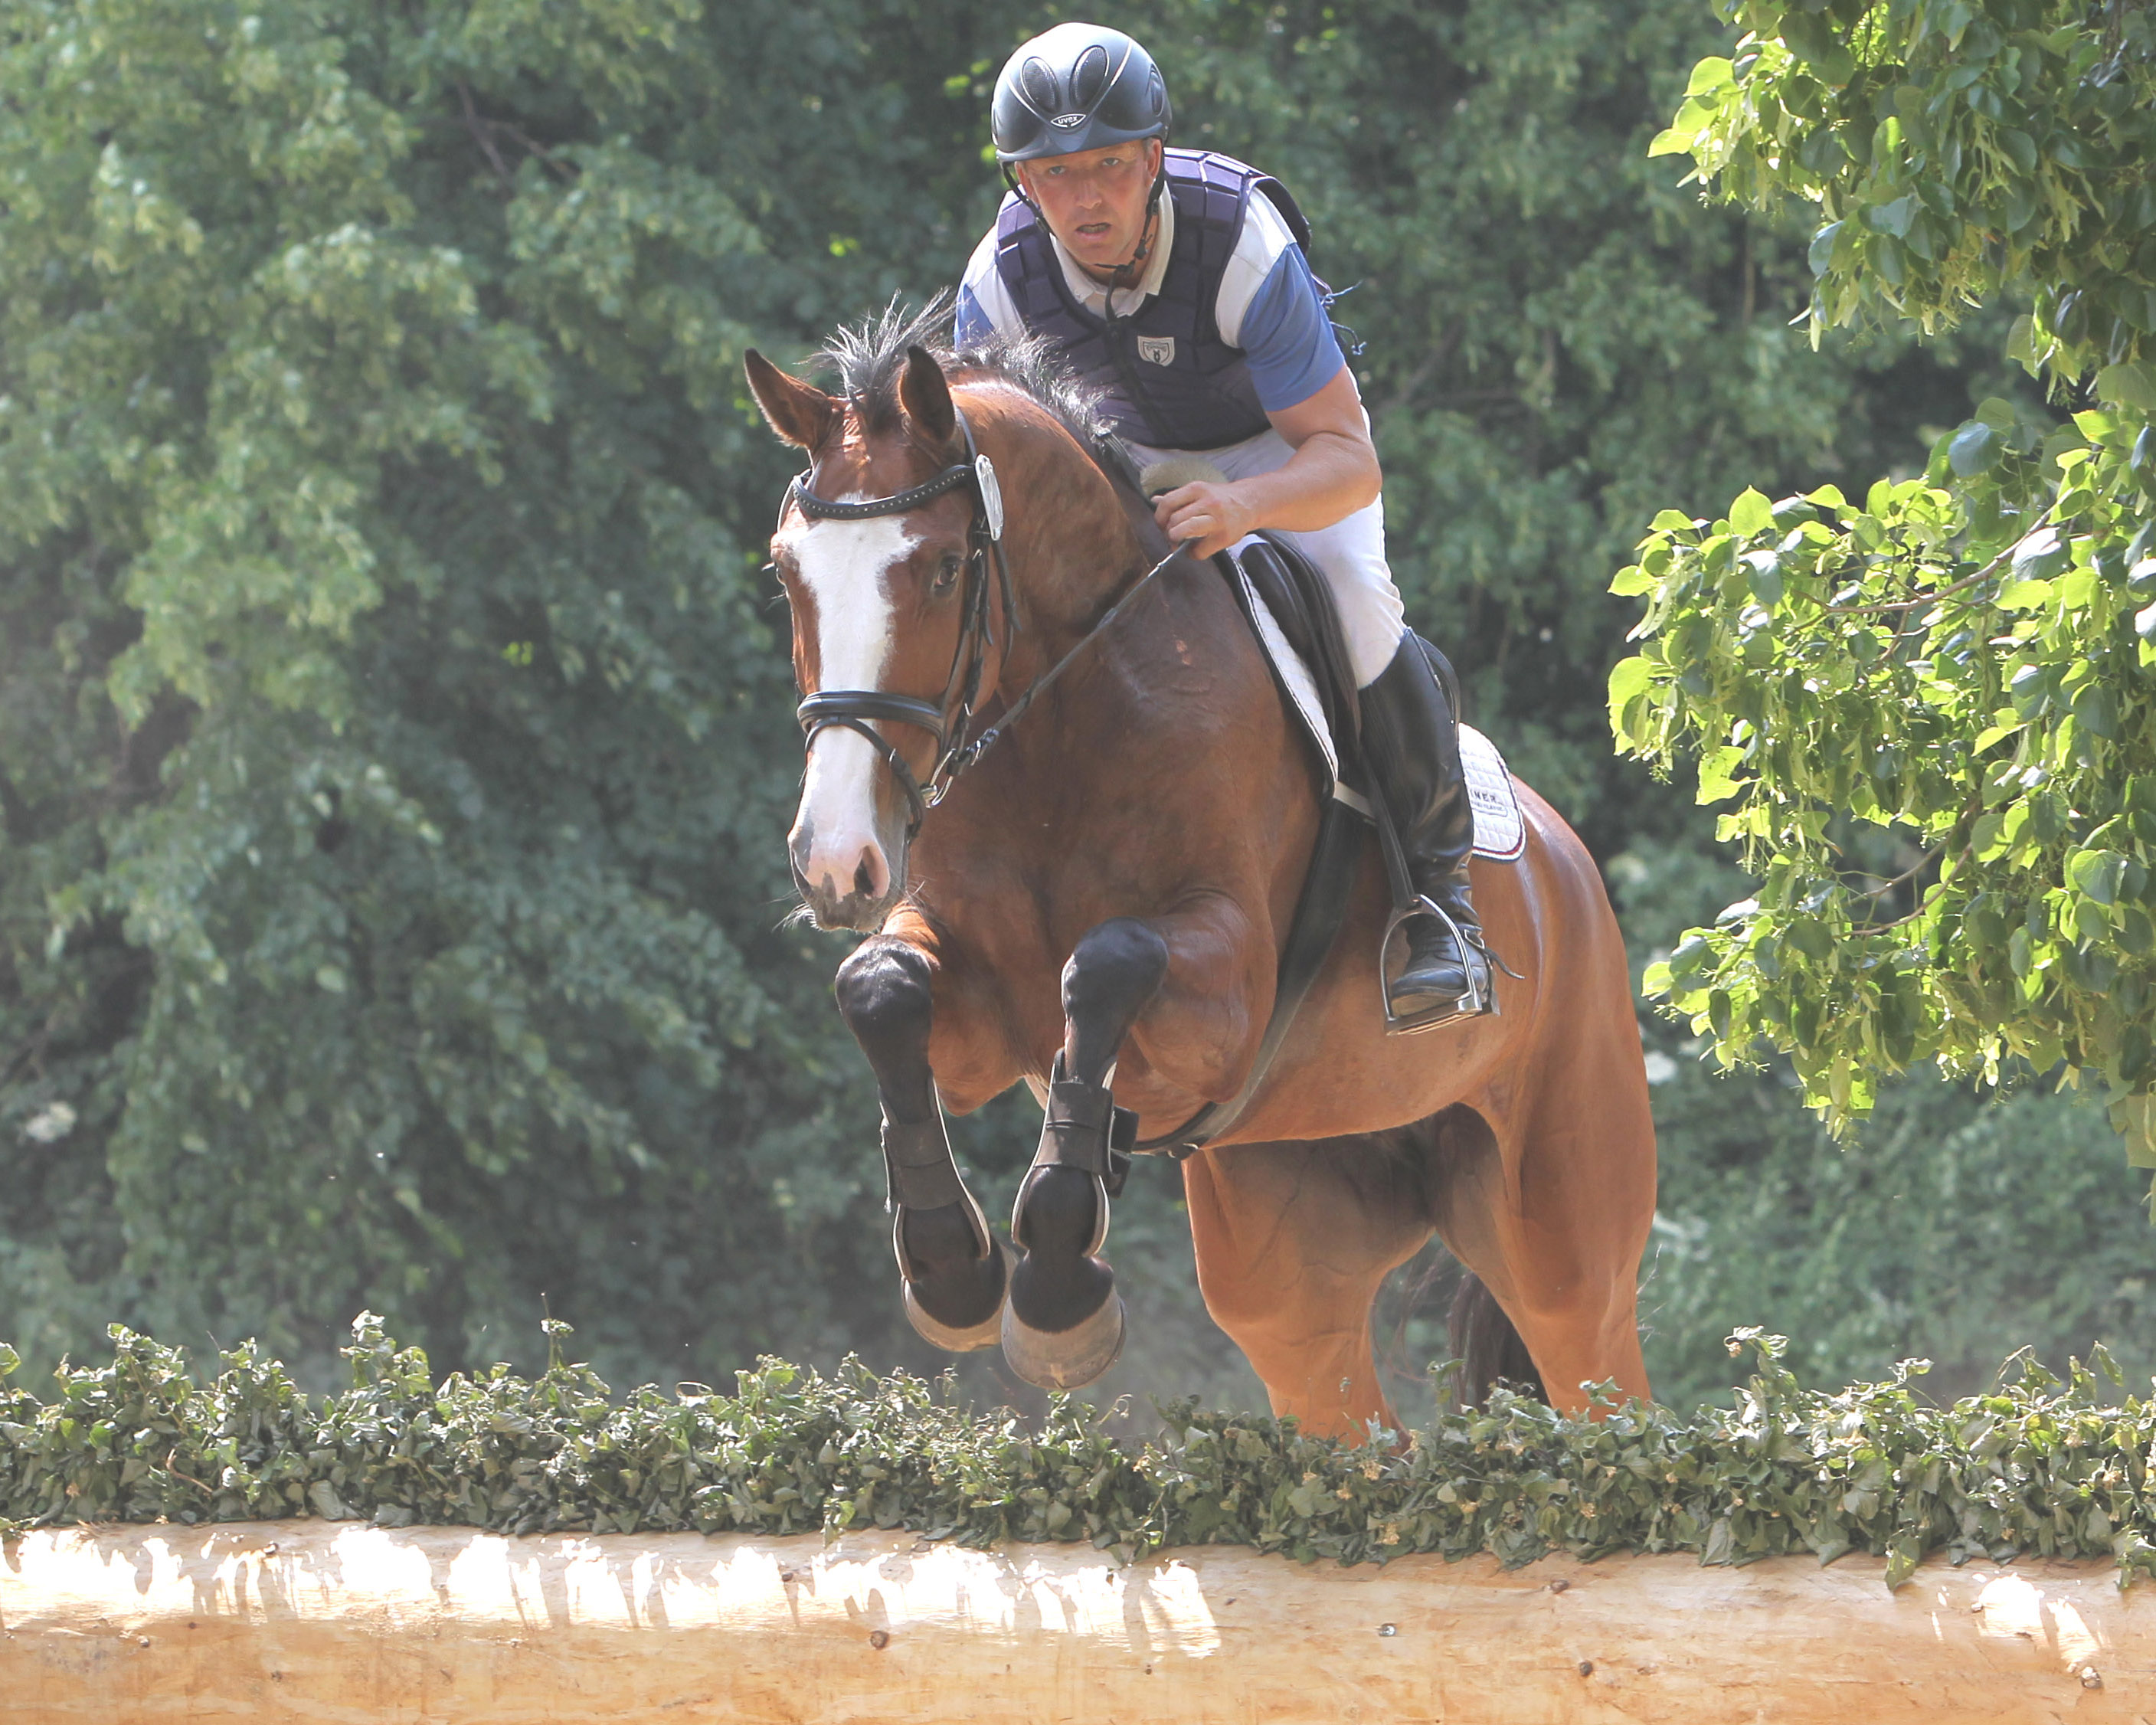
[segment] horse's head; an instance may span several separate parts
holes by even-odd
[[[805,698],[824,691],[901,697],[883,706],[951,718],[972,583],[966,579],[976,494],[970,484],[954,485],[914,506],[850,520],[819,507],[895,499],[963,459],[956,408],[937,359],[915,346],[888,400],[840,400],[782,372],[752,350],[745,361],[749,388],[777,435],[810,454],[810,471],[789,495],[772,542],[772,559],[790,601],[796,684]],[[940,748],[928,726],[865,710],[878,703],[853,699],[849,716],[812,727],[803,794],[788,844],[793,876],[818,927],[870,930],[879,926],[905,890],[909,829],[919,815],[886,751],[895,752],[916,781],[928,778]]]

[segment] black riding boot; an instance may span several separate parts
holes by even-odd
[[[1468,865],[1475,839],[1472,812],[1462,776],[1455,711],[1418,637],[1409,631],[1386,670],[1358,693],[1363,756],[1400,845],[1409,890],[1438,910],[1409,913],[1402,927],[1408,949],[1404,967],[1388,987],[1388,1030],[1398,1034],[1494,1009],[1490,965],[1470,896]]]

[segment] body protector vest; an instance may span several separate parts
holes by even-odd
[[[1176,211],[1173,248],[1158,290],[1128,317],[1100,316],[1077,303],[1045,224],[1017,193],[1006,197],[997,224],[996,270],[1029,330],[1050,338],[1081,378],[1106,392],[1103,407],[1119,435],[1155,448],[1202,450],[1242,442],[1270,428],[1243,353],[1224,341],[1214,318],[1217,298],[1253,192],[1264,193],[1276,208],[1298,244],[1307,249],[1311,228],[1280,182],[1218,152],[1167,149],[1162,170]]]

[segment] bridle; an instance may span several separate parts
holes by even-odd
[[[1014,643],[1020,630],[1004,542],[1004,503],[993,461],[980,451],[964,413],[953,408],[967,456],[916,486],[880,498],[842,503],[819,496],[809,489],[814,467],[793,480],[787,500],[812,519],[861,520],[908,512],[963,485],[973,487],[974,508],[969,526],[961,632],[940,702],[880,690],[819,691],[803,698],[796,710],[808,749],[823,731],[836,726],[850,729],[866,740],[889,768],[909,804],[908,841],[917,836],[927,810],[937,807],[958,778],[999,742],[1032,703],[1190,542],[1181,542],[1128,588],[1060,660],[1009,706],[998,722],[970,737],[987,657],[998,643],[989,604],[991,564],[1008,640]],[[908,725],[929,733],[941,752],[925,783],[916,776],[899,750],[874,726],[877,721]]]
[[[941,701],[936,702],[879,690],[820,691],[802,700],[796,711],[808,748],[824,729],[846,727],[865,739],[884,761],[908,801],[908,842],[917,834],[927,810],[939,804],[958,775],[977,758],[981,745],[967,741],[987,657],[997,641],[989,606],[988,566],[993,562],[1007,637],[1014,642],[1019,631],[1012,583],[1002,542],[1004,516],[1001,494],[993,465],[978,449],[966,416],[953,408],[967,456],[916,487],[880,498],[844,503],[820,497],[808,489],[813,467],[792,480],[788,500],[812,519],[856,521],[908,512],[963,485],[973,485],[975,504],[968,529],[962,628]],[[896,747],[874,726],[875,721],[906,724],[927,732],[942,751],[924,785]]]

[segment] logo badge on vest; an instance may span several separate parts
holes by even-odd
[[[1140,336],[1137,339],[1137,347],[1139,356],[1142,361],[1165,367],[1173,364],[1176,339],[1173,336],[1151,337]]]

